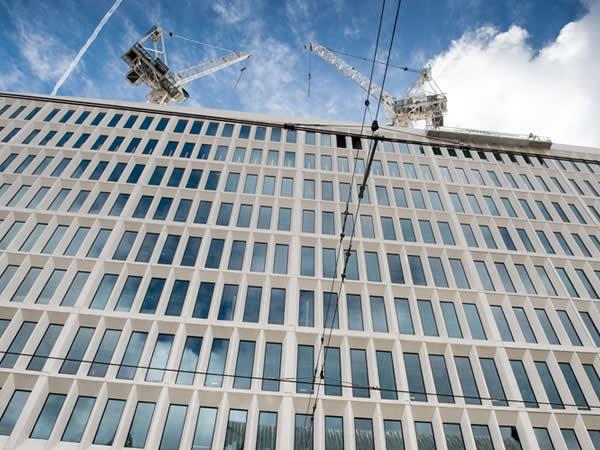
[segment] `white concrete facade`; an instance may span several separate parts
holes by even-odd
[[[422,131],[384,129],[358,218],[348,276],[338,298],[325,381],[318,397],[312,438],[304,439],[297,426],[316,401],[309,384],[294,381],[313,371],[321,345],[328,292],[338,293],[341,280],[331,278],[355,156],[359,158],[349,211],[354,214],[370,141],[357,135],[361,124],[302,125],[302,121],[261,115],[0,92],[0,448],[86,448],[341,449],[532,449],[549,447],[546,436],[556,449],[600,447],[600,151],[554,144],[549,150],[428,140]]]

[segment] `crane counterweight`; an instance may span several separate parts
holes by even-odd
[[[173,72],[168,65],[166,48],[164,42],[164,33],[161,27],[155,25],[143,38],[139,40],[123,54],[122,59],[129,65],[130,69],[125,78],[133,85],[145,84],[151,89],[147,97],[148,102],[158,104],[165,104],[172,101],[183,102],[189,98],[189,94],[183,86],[191,81],[210,74],[236,63],[243,61],[250,57],[250,53],[242,52],[233,52],[210,61],[195,65],[177,72]],[[153,48],[147,48],[143,45],[149,40]],[[173,32],[168,34],[173,37]]]

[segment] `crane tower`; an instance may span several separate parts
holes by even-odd
[[[155,25],[146,35],[135,43],[123,54],[122,59],[131,67],[126,78],[132,85],[146,84],[151,90],[147,96],[147,102],[157,104],[165,104],[173,101],[182,102],[189,98],[189,94],[184,86],[191,81],[210,74],[234,64],[245,60],[251,56],[246,52],[233,52],[204,63],[198,64],[177,72],[173,71],[168,67],[166,46],[164,40],[164,32],[160,26]],[[151,48],[145,47],[149,41]]]

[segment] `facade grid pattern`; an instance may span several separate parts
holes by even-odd
[[[338,299],[335,260],[348,192],[353,212],[371,143],[350,124],[331,125],[318,132],[285,126],[281,118],[124,104],[0,93],[0,446],[7,448],[84,448],[265,449],[591,449],[600,447],[600,151],[558,146],[546,151],[483,145],[473,148],[384,128],[358,216],[345,223],[347,237],[357,227],[345,282]],[[312,379],[323,330],[332,328],[314,427],[306,415],[318,381]],[[357,176],[350,186],[355,163]]]

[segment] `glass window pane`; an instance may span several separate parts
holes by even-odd
[[[393,362],[392,352],[381,351],[377,351],[376,354],[379,379],[380,393],[382,399],[387,399],[396,400],[397,398],[395,374]]]
[[[255,342],[242,340],[239,344],[235,372],[235,376],[233,382],[233,387],[240,389],[250,389],[255,350]]]
[[[50,393],[48,395],[29,438],[43,439],[48,440],[60,413],[67,395]]]
[[[155,408],[155,403],[139,401],[137,404],[133,418],[127,436],[125,447],[130,448],[144,448]]]
[[[256,450],[273,450],[276,448],[277,434],[277,412],[269,412],[261,411],[259,414],[257,435]]]
[[[62,437],[61,440],[67,442],[72,442],[79,443],[86,428],[87,423],[91,414],[96,399],[93,397],[79,396],[76,402]]]
[[[278,343],[266,343],[262,385],[262,390],[275,392],[279,391],[279,383],[281,360],[282,344]]]
[[[404,353],[404,361],[410,397],[410,401],[427,401],[427,397],[419,355],[414,353]]]
[[[31,392],[23,390],[15,390],[12,395],[10,400],[4,411],[0,420],[0,435],[5,436],[9,436],[20,417],[21,413],[25,406]]]
[[[402,334],[414,334],[414,329],[410,307],[408,299],[404,298],[395,298],[394,301],[395,305],[396,315],[399,332]]]
[[[148,333],[135,331],[132,332],[126,349],[117,373],[117,378],[133,380],[143,351]]]
[[[160,444],[160,450],[178,450],[179,448],[186,416],[188,406],[172,404],[169,407],[165,424]]]
[[[216,387],[222,387],[223,375],[225,366],[229,343],[229,340],[215,338],[213,340],[210,357],[207,370],[208,374],[205,380],[205,386]]]
[[[88,376],[104,377],[111,361],[118,342],[120,337],[121,330],[107,329],[104,334],[88,371]]]
[[[372,423],[372,419],[354,418],[355,437],[356,449],[374,450],[375,449]]]
[[[314,366],[313,368],[314,360],[314,350],[313,346],[307,345],[298,345],[297,356],[297,361],[296,378],[299,382],[296,385],[296,393],[312,393],[313,389],[313,376]]]
[[[195,373],[198,362],[202,344],[202,337],[192,336],[187,336],[186,339],[182,356],[177,375],[176,383],[180,384],[193,385],[195,378]]]
[[[200,407],[198,414],[192,448],[194,450],[209,450],[212,448],[212,444],[216,419],[218,411],[217,408],[205,407]]]
[[[243,450],[244,446],[246,429],[247,414],[247,410],[242,410],[230,409],[225,438],[224,449],[231,450]]]
[[[431,422],[420,422],[416,421],[415,424],[415,429],[417,440],[418,450],[435,450],[436,448],[434,433],[433,428]]]
[[[454,423],[444,423],[443,428],[445,436],[446,443],[449,450],[464,450],[465,448],[462,432],[460,424]],[[476,448],[479,450],[479,447]]]

